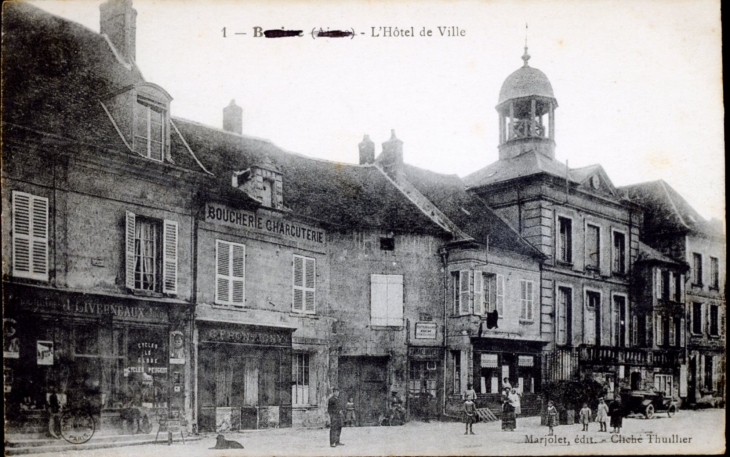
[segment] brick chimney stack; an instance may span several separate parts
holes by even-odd
[[[370,136],[366,134],[363,139],[361,143],[359,143],[359,161],[360,165],[373,164],[375,159],[375,149],[373,141],[371,141]]]
[[[242,134],[242,119],[243,109],[235,104],[235,100],[231,100],[230,104],[223,109],[223,129],[226,131],[238,134]]]
[[[401,172],[403,165],[403,142],[396,137],[394,130],[391,130],[391,138],[382,144],[383,149],[381,154],[378,158],[378,161],[381,165],[386,173],[393,179],[397,179],[398,174]]]
[[[136,18],[137,14],[136,10],[132,8],[132,0],[108,0],[100,6],[100,33],[106,35],[119,53],[130,62],[135,62],[136,56]]]

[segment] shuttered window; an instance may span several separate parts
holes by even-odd
[[[376,326],[393,326],[398,327],[403,326],[403,275],[385,275],[373,274],[371,277],[371,325]]]
[[[534,296],[534,281],[521,280],[521,298],[520,319],[524,320],[533,321]]]
[[[13,271],[13,276],[18,277],[48,281],[48,260],[49,255],[48,240],[48,199],[21,192],[14,192],[12,194],[12,213],[13,222],[12,243],[13,257],[12,261]]]
[[[473,300],[474,314],[484,314],[484,299],[485,295],[484,282],[484,274],[480,271],[474,271],[474,298]]]
[[[293,297],[292,310],[295,312],[308,313],[315,313],[315,259],[296,255],[293,256]]]
[[[496,298],[495,296],[496,304],[496,308],[499,316],[501,319],[504,315],[505,291],[504,275],[496,275]]]
[[[125,284],[128,289],[177,294],[178,272],[178,222],[169,220],[159,220],[140,217],[131,212],[127,212],[125,227]]]
[[[245,245],[217,240],[216,241],[216,294],[215,303],[222,304],[238,307],[243,307],[245,300]]]

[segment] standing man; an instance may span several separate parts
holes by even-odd
[[[340,436],[343,425],[343,417],[339,402],[339,389],[335,388],[333,391],[333,395],[329,398],[328,402],[327,411],[330,418],[330,446],[333,447],[344,444],[340,442]]]

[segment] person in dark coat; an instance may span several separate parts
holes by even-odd
[[[614,399],[609,406],[610,425],[613,428],[612,433],[619,433],[622,426],[624,411],[622,403],[619,395]]]
[[[340,407],[339,396],[339,389],[333,389],[333,395],[328,399],[327,411],[330,418],[330,446],[335,447],[339,445],[345,445],[339,441],[343,424],[343,414]]]

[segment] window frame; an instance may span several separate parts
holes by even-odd
[[[557,345],[572,345],[572,329],[574,294],[574,290],[572,286],[565,284],[558,283],[556,286],[556,297],[558,301],[556,303],[556,323],[555,328],[556,334],[555,336]],[[562,298],[561,289],[570,292],[566,295],[567,299],[564,312],[565,316],[565,338],[564,342],[560,336],[560,323],[562,316],[561,311],[562,305],[559,300]]]
[[[708,309],[708,335],[714,337],[720,337],[720,306],[716,304],[710,303]],[[715,315],[713,321],[713,310]]]
[[[535,322],[535,281],[527,279],[520,279],[520,311],[519,320],[522,322]]]
[[[603,311],[602,303],[603,301],[603,291],[599,289],[588,287],[584,287],[583,296],[583,334],[582,336],[584,344],[591,344],[587,342],[588,330],[587,319],[588,313],[593,313],[593,324],[592,329],[594,341],[594,346],[601,346],[603,335],[602,327]],[[598,298],[596,303],[591,306],[591,297],[597,296]]]
[[[621,230],[612,229],[612,264],[611,269],[614,274],[624,275],[627,273],[626,262],[626,251],[627,233]],[[616,235],[621,235],[623,239],[622,249],[620,262],[617,262],[617,257],[619,253],[617,253],[616,244]],[[616,269],[616,265],[620,265],[620,269]]]
[[[292,353],[292,372],[291,389],[292,407],[304,407],[316,405],[316,396],[312,393],[313,385],[312,378],[313,373],[311,360],[313,355],[310,352],[293,350]]]
[[[611,292],[611,340],[612,346],[615,341],[616,343],[616,347],[623,348],[627,348],[631,347],[633,328],[632,329],[633,323],[628,294],[625,293]],[[625,317],[623,329],[623,339],[619,338],[621,337],[620,333],[621,325],[620,321],[621,311],[616,300],[617,296],[623,299],[623,308]],[[614,322],[614,318],[617,312],[619,321]],[[638,335],[638,320],[636,320],[636,331]],[[618,332],[619,333],[614,335],[614,332]]]
[[[690,330],[693,335],[698,336],[704,334],[704,303],[700,302],[692,302],[691,326]],[[698,313],[694,310],[699,309]],[[699,327],[699,331],[695,330]],[[696,315],[699,314],[699,316]]]
[[[50,249],[49,243],[50,239],[50,207],[48,198],[20,191],[12,191],[11,215],[12,245],[12,276],[16,278],[24,278],[42,281],[49,281]],[[28,207],[27,212],[27,234],[21,232],[20,207],[20,198],[26,198]],[[42,221],[36,224],[36,218],[41,215],[36,210],[36,205],[41,205],[42,214],[45,219],[44,236],[37,236],[38,226]],[[21,252],[25,250],[23,241],[27,242],[27,271],[18,264],[22,256]],[[39,244],[46,259],[37,259]],[[42,267],[38,272],[36,267]]]
[[[135,101],[134,122],[134,151],[146,158],[158,162],[164,162],[167,148],[167,113],[168,109],[166,105],[144,96],[138,94]],[[151,111],[159,112],[161,118],[160,127],[160,158],[158,159],[152,156],[152,143],[157,141],[152,139],[152,124]],[[138,132],[139,121],[139,105],[145,108],[146,117],[145,124],[146,128],[145,137]],[[139,148],[143,143],[145,147],[145,154]],[[139,141],[144,139],[144,143]]]
[[[292,261],[292,304],[291,311],[295,313],[304,314],[316,314],[316,258],[310,257],[297,254],[293,254]],[[296,269],[297,259],[302,259],[302,285],[296,284]],[[311,273],[312,279],[312,287],[307,287],[307,278],[309,270],[307,266],[308,261],[311,261],[311,265],[313,272]],[[297,308],[296,297],[297,291],[301,291],[301,308]],[[307,309],[307,293],[311,293],[312,301],[312,309]]]
[[[555,257],[557,262],[568,265],[572,265],[574,260],[573,222],[573,218],[563,214],[559,214],[556,216],[557,220],[556,247],[555,245],[556,253]],[[563,222],[567,222],[567,227],[568,229],[564,241],[563,238]]]
[[[714,290],[719,290],[719,279],[720,275],[719,270],[720,269],[719,258],[717,257],[710,256],[710,283],[709,287]]]
[[[178,278],[179,256],[178,251],[179,229],[177,221],[145,216],[126,211],[125,218],[125,287],[134,293],[176,295],[178,291]],[[156,279],[157,285],[153,290],[136,287],[137,231],[137,220],[155,225],[159,241],[155,257]]]
[[[246,285],[245,281],[246,273],[246,246],[243,244],[220,239],[216,239],[215,258],[215,272],[214,301],[216,304],[238,308],[244,308],[246,301]],[[228,267],[227,271],[229,274],[224,275],[220,273],[219,268],[221,249],[221,245],[227,245],[228,257]],[[242,251],[242,258],[241,264],[242,276],[234,276],[234,250],[239,247]],[[219,279],[228,280],[228,296],[225,300],[220,297]],[[234,301],[234,290],[233,281],[241,281],[241,301]]]
[[[601,253],[601,236],[602,228],[598,223],[586,221],[585,225],[584,246],[584,264],[586,270],[596,271],[600,271],[602,258]],[[588,250],[589,248],[588,244],[589,230],[596,229],[596,260],[595,265],[589,265],[589,261],[591,257]]]
[[[701,253],[693,252],[692,273],[693,286],[699,287],[703,287],[703,256]]]

